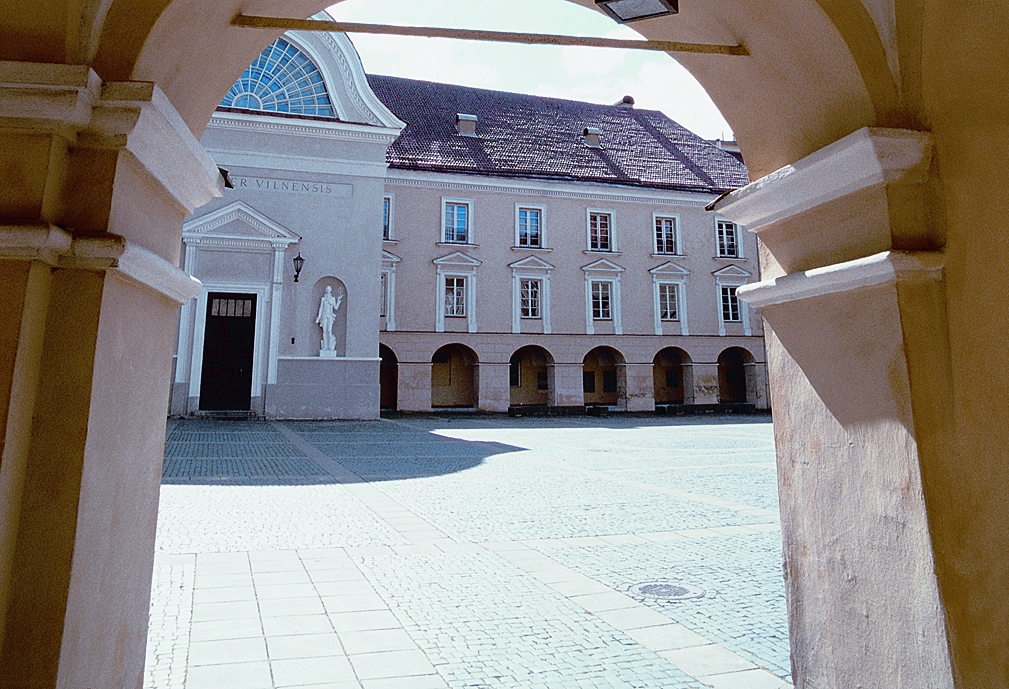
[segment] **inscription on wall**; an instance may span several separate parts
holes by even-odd
[[[274,192],[346,198],[352,196],[352,185],[313,181],[286,179],[274,179],[250,177],[231,176],[236,189],[253,191]]]

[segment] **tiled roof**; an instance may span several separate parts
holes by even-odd
[[[745,166],[730,154],[704,140],[657,111],[587,103],[384,76],[369,75],[369,83],[380,100],[408,126],[388,151],[387,160],[392,168],[466,174],[592,182],[692,191],[721,192],[748,184]],[[478,116],[477,138],[459,136],[455,124],[457,112]],[[587,126],[601,129],[601,150],[584,145],[582,135]]]

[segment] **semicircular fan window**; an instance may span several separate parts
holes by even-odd
[[[320,70],[311,59],[295,46],[282,38],[278,38],[260,54],[230,89],[220,104],[224,107],[330,117],[337,117]]]

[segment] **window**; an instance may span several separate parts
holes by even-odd
[[[463,277],[445,277],[445,316],[460,317],[466,317],[466,279]]]
[[[388,293],[388,274],[384,272],[381,275],[381,280],[380,313],[380,317],[387,317]]]
[[[444,230],[443,241],[449,243],[468,243],[470,238],[470,207],[468,203],[452,202],[446,201],[444,205]]]
[[[548,390],[548,373],[545,371],[537,372],[537,391],[543,391]]]
[[[667,217],[655,216],[655,254],[678,254],[677,227],[677,219],[674,217]]]
[[[234,84],[221,102],[221,106],[263,111],[282,112],[327,117],[337,117],[322,76],[318,68],[306,54],[283,38],[278,38],[259,55]]]
[[[520,287],[520,300],[521,318],[530,319],[537,319],[541,318],[540,298],[541,292],[541,281],[533,279],[522,279]]]
[[[676,284],[664,283],[659,283],[659,300],[660,320],[665,321],[679,321],[678,304],[678,288]]]
[[[608,213],[589,212],[589,249],[593,251],[612,251],[612,215]]]
[[[592,316],[593,320],[612,320],[611,305],[611,283],[604,281],[593,281],[591,285],[592,295]]]
[[[527,208],[519,207],[517,213],[518,230],[517,245],[520,247],[541,248],[542,244],[542,210],[537,208]]]
[[[595,373],[592,371],[585,371],[583,374],[583,392],[588,394],[595,393],[596,389],[595,378]]]
[[[723,286],[720,287],[721,297],[722,319],[725,322],[741,322],[739,303],[736,294],[737,287],[733,286]]]
[[[513,356],[510,362],[509,375],[509,381],[510,387],[521,387],[521,381],[520,376],[522,356]]]
[[[383,200],[383,231],[382,236],[383,240],[390,240],[392,237],[392,197],[386,196]]]
[[[718,257],[729,258],[740,258],[741,256],[737,232],[737,226],[733,223],[727,221],[719,220],[717,223],[717,252]]]
[[[211,302],[211,316],[248,318],[253,316],[252,299],[224,299],[214,298]]]
[[[679,387],[679,377],[677,369],[666,369],[665,374],[665,383],[666,387],[671,388],[675,388]]]

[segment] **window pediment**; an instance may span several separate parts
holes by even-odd
[[[536,270],[552,270],[554,266],[535,256],[529,256],[509,264],[509,267],[513,269]]]
[[[586,272],[624,272],[624,268],[606,259],[601,259],[582,267],[582,270]]]
[[[461,252],[454,252],[445,256],[432,260],[437,265],[447,267],[461,267],[472,268],[483,264],[481,260],[476,259]]]
[[[649,270],[650,273],[656,276],[664,277],[684,276],[689,275],[691,272],[675,263],[671,262],[668,262],[659,266]]]
[[[735,265],[731,265],[713,272],[713,275],[717,277],[740,278],[751,277],[752,274]]]

